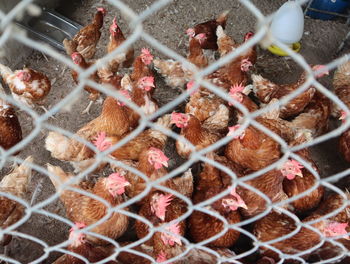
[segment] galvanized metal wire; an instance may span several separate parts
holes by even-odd
[[[208,74],[216,70],[238,56],[249,48],[257,44],[267,35],[272,15],[264,16],[256,6],[249,0],[239,0],[256,18],[258,26],[253,38],[232,52],[201,70],[193,65],[175,51],[162,44],[149,34],[144,31],[142,22],[148,17],[171,3],[171,0],[162,0],[156,1],[147,9],[140,14],[136,13],[124,3],[118,0],[108,0],[109,3],[119,9],[122,14],[130,20],[129,26],[132,30],[131,34],[123,44],[111,53],[98,60],[95,64],[86,70],[82,70],[51,47],[28,38],[26,34],[13,23],[15,18],[22,15],[26,9],[36,8],[32,0],[23,0],[7,14],[0,12],[0,29],[2,33],[0,40],[0,46],[12,39],[43,53],[79,72],[79,83],[73,91],[68,94],[46,113],[41,116],[32,109],[19,103],[10,96],[0,94],[1,98],[16,106],[31,116],[35,123],[35,127],[19,144],[7,151],[1,149],[0,169],[7,162],[23,163],[22,159],[12,154],[24,148],[43,130],[55,131],[81,142],[97,152],[96,161],[93,165],[62,185],[61,190],[72,190],[97,200],[109,208],[107,214],[97,222],[79,231],[108,241],[116,247],[115,254],[97,263],[105,263],[116,258],[119,253],[124,251],[138,255],[155,262],[153,258],[132,248],[145,242],[151,238],[155,232],[159,231],[167,233],[166,226],[154,227],[150,221],[125,209],[130,205],[146,196],[153,187],[172,194],[181,199],[187,204],[189,210],[176,221],[186,220],[195,210],[217,218],[225,224],[225,228],[221,232],[207,240],[197,243],[193,243],[183,236],[181,240],[186,246],[186,250],[181,254],[162,263],[170,263],[180,259],[193,249],[200,249],[217,256],[217,263],[241,263],[238,259],[249,255],[262,246],[273,250],[278,253],[281,259],[278,263],[282,263],[286,259],[294,259],[303,263],[307,263],[301,256],[311,252],[320,247],[327,241],[341,248],[343,253],[331,259],[325,260],[317,263],[332,263],[350,254],[342,244],[332,238],[328,238],[310,224],[335,215],[350,205],[346,195],[342,190],[332,184],[345,177],[350,173],[350,168],[344,171],[323,179],[313,167],[294,152],[303,148],[312,146],[338,136],[350,127],[350,118],[340,127],[301,145],[291,147],[279,136],[257,122],[254,118],[276,107],[283,105],[303,92],[311,85],[331,100],[350,116],[350,111],[339,98],[315,79],[315,74],[302,56],[293,52],[288,46],[271,37],[270,42],[284,49],[296,63],[308,72],[308,77],[305,83],[295,91],[282,99],[276,105],[270,105],[251,113],[241,104],[234,104],[244,115],[244,121],[239,129],[233,135],[237,135],[250,125],[255,127],[267,134],[281,145],[283,155],[280,160],[261,170],[239,178],[229,169],[221,164],[206,157],[206,153],[225,145],[233,138],[225,137],[214,144],[200,151],[194,151],[188,160],[162,178],[151,182],[144,174],[129,166],[108,156],[112,152],[138,135],[147,127],[155,128],[168,136],[188,144],[192,144],[174,132],[159,126],[151,121],[158,117],[170,112],[187,98],[190,94],[184,93],[162,107],[151,116],[147,116],[134,104],[117,92],[105,89],[100,85],[87,79],[90,75],[114,56],[137,41],[142,39],[154,49],[169,57],[181,62],[188,69],[193,71],[196,85],[201,85],[229,102],[234,102],[227,94],[211,83],[202,78]],[[47,123],[48,118],[57,113],[76,98],[86,84],[108,95],[112,96],[122,101],[141,115],[141,121],[138,127],[131,133],[105,152],[98,152],[95,146],[90,142],[78,137],[71,132],[56,126]],[[229,189],[205,201],[194,205],[190,199],[175,191],[159,184],[189,169],[195,161],[206,162],[216,167],[232,177],[235,186],[241,186],[261,196],[267,203],[266,211],[256,216],[233,225],[229,224],[225,218],[213,210],[208,210],[208,205],[229,194]],[[105,200],[82,189],[74,188],[70,185],[76,183],[95,170],[101,161],[105,161],[128,170],[142,178],[147,184],[145,190],[135,197],[115,207],[111,208]],[[281,166],[289,157],[298,161],[317,178],[317,184],[303,193],[278,203],[272,203],[267,195],[245,182]],[[68,240],[56,245],[51,246],[37,237],[16,231],[17,228],[23,224],[34,214],[45,215],[71,226],[75,225],[69,219],[50,212],[44,208],[59,198],[59,192],[44,200],[33,205],[9,193],[0,192],[0,195],[16,201],[25,207],[25,216],[15,224],[0,231],[0,238],[5,234],[9,234],[30,240],[41,245],[44,249],[43,255],[30,263],[40,263],[46,259],[51,252],[60,252],[72,255],[88,263],[87,259],[65,249],[69,244]],[[347,202],[340,208],[328,215],[307,223],[301,222],[297,216],[281,206],[301,198],[321,185],[341,195]],[[92,229],[109,218],[113,212],[118,212],[145,223],[150,227],[148,235],[122,248],[117,241],[92,232]],[[267,215],[273,208],[292,218],[298,227],[291,233],[268,242],[261,242],[250,232],[242,228],[243,225],[250,224]],[[204,245],[218,238],[229,229],[236,230],[253,240],[253,247],[248,251],[230,258],[222,257],[215,251]],[[306,227],[319,234],[322,238],[319,244],[305,251],[293,255],[287,254],[272,246],[273,243],[289,238],[299,232],[302,227]],[[334,69],[341,64],[349,60],[349,54],[333,61],[326,65],[329,70]],[[44,175],[49,176],[49,172],[44,168],[35,164],[29,164],[32,169]],[[9,263],[21,263],[16,260],[0,254],[0,259]],[[308,1],[296,1],[301,4]]]

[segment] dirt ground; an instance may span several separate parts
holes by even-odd
[[[144,21],[143,29],[163,44],[184,56],[186,55],[187,37],[184,33],[187,28],[195,24],[214,17],[222,11],[229,9],[230,13],[226,31],[237,40],[241,40],[244,34],[255,29],[255,17],[236,0],[203,1],[199,4],[194,1],[180,1],[176,0],[151,16]],[[323,21],[306,18],[304,35],[302,41],[301,53],[309,64],[324,64],[333,60],[337,48],[350,28],[340,21]],[[25,65],[46,73],[53,82],[53,86],[44,106],[49,109],[57,103],[75,88],[69,69],[62,63],[33,49],[32,55],[15,68],[20,68]],[[108,38],[108,27],[115,15],[125,34],[128,35],[127,24],[118,9],[110,5],[105,1],[88,0],[82,1],[68,1],[62,1],[61,5],[57,10],[69,18],[83,25],[87,24],[91,19],[97,6],[105,7],[108,11],[96,58],[103,56]],[[67,239],[69,226],[44,214],[34,213],[28,221],[20,227],[18,231],[35,236],[51,246],[58,244]],[[259,49],[259,55],[256,71],[275,82],[283,83],[296,81],[302,70],[289,58],[277,57],[264,50]],[[81,111],[88,105],[88,95],[84,92],[75,103],[70,112],[60,112],[48,120],[49,123],[68,130],[74,132],[99,114],[101,105],[93,104],[90,115],[82,115]],[[344,163],[336,148],[336,139],[332,139],[313,148],[314,157],[320,168],[323,178],[348,168],[348,164]],[[28,240],[15,237],[8,248],[8,255],[22,263],[28,263],[38,258],[44,253],[42,246]],[[44,149],[44,140],[48,131],[44,130],[19,154],[23,158],[33,154],[36,164],[43,166],[47,163],[59,165],[67,171],[73,171],[70,166],[50,157],[50,153]],[[54,192],[54,188],[49,179],[45,175],[35,172],[31,181],[27,198],[34,205],[50,197]],[[154,93],[161,106],[172,101],[181,91],[166,87],[161,78],[157,78],[158,90]],[[284,1],[254,0],[253,3],[265,14],[273,13]],[[22,126],[24,135],[28,135],[33,128],[33,119],[27,114],[20,111],[19,116]],[[156,1],[144,0],[127,1],[129,6],[138,13],[147,8]],[[45,210],[65,217],[65,212],[60,202],[56,201],[45,207]],[[142,47],[150,46],[140,39],[135,45],[137,54]],[[53,253],[41,263],[50,263],[61,254]],[[322,83],[330,89],[331,77],[322,79]],[[342,187],[348,187],[348,180],[344,179],[336,184]],[[5,175],[9,170],[10,163],[3,168],[0,175]],[[151,47],[152,52],[157,56],[166,57]],[[172,167],[176,167],[181,161],[172,159]],[[172,148],[170,144],[167,148],[167,154],[171,154]],[[42,109],[38,107],[34,109],[39,113],[43,113]],[[32,196],[36,189],[37,195],[33,201]]]

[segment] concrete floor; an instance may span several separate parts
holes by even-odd
[[[184,31],[189,27],[213,17],[227,9],[231,10],[226,31],[238,41],[245,33],[255,29],[255,17],[236,0],[203,1],[199,4],[194,1],[182,1],[176,0],[145,20],[143,25],[145,30],[163,44],[184,56],[186,52],[187,37]],[[305,23],[305,33],[303,37],[301,54],[311,64],[322,64],[327,63],[334,59],[334,53],[349,29],[345,24],[339,22],[314,20],[306,18]],[[34,50],[29,58],[14,66],[19,68],[25,65],[46,73],[54,82],[51,93],[47,97],[45,107],[49,109],[57,103],[75,88],[69,70],[64,64],[48,56],[44,57],[41,53]],[[115,16],[125,34],[128,35],[127,24],[121,15],[121,11],[104,1],[87,0],[83,1],[72,1],[64,0],[58,10],[64,15],[84,25],[88,23],[95,12],[95,7],[100,6],[107,8],[108,14],[105,20],[105,24],[96,58],[103,56],[108,38],[108,27]],[[287,58],[277,57],[266,51],[260,49],[256,71],[276,82],[292,82],[297,80],[301,70],[293,61]],[[64,224],[45,215],[34,214],[18,231],[33,235],[41,239],[51,246],[61,242],[67,239],[68,227]],[[49,119],[49,123],[74,132],[100,113],[100,105],[94,104],[90,116],[80,114],[89,101],[85,92],[74,105],[71,112],[64,112],[56,114],[54,119]],[[342,160],[336,149],[335,139],[314,147],[315,159],[318,163],[323,177],[327,177],[348,167]],[[48,131],[42,131],[19,155],[24,158],[28,155],[33,155],[37,164],[43,166],[47,163],[61,166],[67,171],[73,171],[68,165],[54,159],[50,155],[44,148],[44,140]],[[9,255],[22,263],[28,263],[36,259],[43,254],[41,246],[24,239],[14,238],[9,248]],[[34,173],[27,199],[30,201],[36,187],[41,186],[33,204],[40,202],[54,194],[54,189],[50,181],[46,176],[39,173]],[[158,89],[154,95],[162,106],[174,99],[180,92],[165,86],[163,81],[158,78]],[[284,1],[254,0],[253,3],[265,14],[269,14],[275,11]],[[19,116],[23,129],[24,135],[28,135],[33,128],[33,121],[28,114],[20,111]],[[128,1],[128,5],[137,13],[146,9],[156,1],[144,0]],[[44,209],[65,217],[64,209],[59,201],[49,205]],[[140,39],[135,45],[138,54],[141,47],[150,46]],[[50,263],[61,254],[57,253],[50,255],[43,263]],[[322,81],[325,86],[331,89],[331,77]],[[153,53],[157,56],[166,57],[151,47]],[[1,176],[8,172],[10,168],[6,167],[1,170]],[[340,183],[341,187],[347,187],[349,183],[345,180]],[[37,113],[44,113],[40,108],[36,108]],[[176,166],[179,162],[173,162],[172,167]]]

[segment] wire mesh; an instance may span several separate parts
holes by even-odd
[[[103,239],[115,246],[114,252],[108,257],[96,263],[104,263],[115,260],[122,251],[143,257],[151,262],[157,263],[156,256],[132,249],[133,247],[143,245],[158,232],[171,234],[167,228],[170,223],[155,226],[150,220],[127,208],[146,197],[152,189],[156,188],[181,200],[186,204],[186,212],[172,221],[179,223],[187,219],[196,211],[215,217],[223,223],[224,228],[208,239],[195,244],[188,235],[180,237],[182,246],[178,253],[161,263],[200,263],[188,259],[189,252],[195,250],[217,257],[213,261],[204,263],[243,263],[241,259],[263,248],[277,252],[279,259],[272,263],[282,263],[287,259],[307,263],[305,256],[322,247],[327,242],[340,248],[340,254],[316,263],[334,263],[349,254],[343,240],[337,240],[333,237],[326,236],[314,224],[348,210],[349,202],[345,192],[332,184],[348,175],[349,169],[326,178],[321,178],[318,172],[311,163],[295,152],[338,136],[349,129],[350,121],[348,117],[343,125],[323,135],[296,146],[291,146],[275,132],[264,126],[256,119],[276,108],[281,107],[308,89],[312,85],[341,109],[350,117],[350,112],[346,105],[335,94],[318,82],[315,77],[319,72],[313,70],[302,56],[293,52],[290,48],[268,34],[272,15],[266,17],[251,1],[245,0],[238,1],[256,17],[258,25],[254,37],[228,54],[212,63],[203,69],[198,68],[176,52],[165,46],[144,30],[143,23],[148,17],[165,7],[173,1],[167,0],[155,1],[148,9],[138,14],[121,1],[113,0],[108,1],[129,19],[132,32],[125,42],[116,49],[99,60],[86,70],[79,68],[69,59],[50,47],[31,39],[14,25],[14,19],[27,10],[37,11],[37,7],[29,0],[21,2],[7,14],[0,12],[2,35],[0,41],[0,45],[12,39],[47,55],[75,70],[79,73],[79,83],[76,88],[41,116],[31,108],[17,101],[11,96],[0,92],[0,97],[30,115],[34,122],[34,128],[20,143],[8,150],[1,149],[1,167],[7,162],[16,162],[21,164],[25,161],[14,154],[24,148],[44,130],[54,131],[83,144],[97,152],[90,166],[62,184],[53,195],[40,202],[33,204],[10,193],[1,191],[0,195],[13,200],[25,207],[24,214],[15,224],[0,230],[0,238],[7,234],[33,241],[43,247],[43,255],[30,263],[42,263],[53,252],[59,252],[73,256],[89,264],[89,259],[66,249],[73,242],[68,239],[62,243],[51,245],[35,236],[15,231],[32,216],[36,214],[56,219],[72,227],[76,224],[69,219],[44,209],[59,198],[63,191],[69,190],[94,199],[108,208],[107,213],[97,221],[78,231],[84,234]],[[190,96],[190,91],[182,93],[172,101],[162,106],[153,114],[148,116],[135,104],[122,95],[90,80],[89,76],[121,52],[141,39],[151,47],[168,57],[180,62],[187,69],[193,72],[192,78],[195,82],[194,90],[201,86],[233,105],[243,113],[243,120],[239,129],[230,136],[224,137],[208,147],[196,151],[191,142],[173,131],[165,128],[152,121],[173,111]],[[254,45],[258,45],[268,35],[270,43],[283,48],[295,62],[308,73],[305,83],[275,103],[251,112],[241,103],[234,101],[227,93],[209,81],[205,77],[238,57]],[[112,96],[121,101],[141,116],[139,126],[105,151],[100,152],[93,143],[65,129],[53,125],[48,122],[48,119],[78,99],[86,84],[108,96]],[[147,128],[156,129],[168,137],[191,146],[193,153],[182,164],[158,179],[152,180],[129,164],[112,158],[111,154],[138,136]],[[280,159],[260,170],[248,173],[241,178],[233,171],[219,162],[208,158],[207,154],[226,145],[250,126],[258,129],[280,144],[282,154]],[[80,181],[96,170],[102,161],[133,173],[145,181],[146,188],[135,197],[126,199],[116,206],[112,206],[104,199],[90,191],[72,186]],[[316,179],[316,184],[303,192],[280,202],[272,202],[266,194],[246,182],[252,180],[274,169],[279,169],[289,159],[294,159],[307,169]],[[226,173],[232,179],[233,185],[208,199],[196,204],[189,197],[161,184],[180,174],[184,173],[198,161],[209,164]],[[217,201],[230,195],[232,188],[242,187],[261,196],[267,203],[266,210],[258,215],[231,224],[223,215],[209,207]],[[291,211],[287,210],[285,206],[316,190],[320,185],[340,195],[345,201],[341,207],[316,219],[305,222]],[[96,227],[110,218],[114,212],[146,224],[149,228],[149,234],[126,245],[122,245],[115,240],[93,231]],[[293,220],[296,227],[292,232],[266,241],[259,240],[250,229],[242,227],[253,223],[275,211],[287,216]],[[236,230],[252,240],[252,248],[246,251],[227,256],[206,245],[220,237],[229,230]],[[322,238],[306,250],[297,251],[290,255],[272,244],[292,237],[301,232],[303,228],[309,228]],[[49,172],[45,167],[37,165],[35,161],[27,165],[38,173],[58,179],[57,175]],[[325,65],[329,71],[349,60],[348,54]],[[3,254],[0,259],[9,263],[21,263]],[[307,1],[298,1],[302,4]]]

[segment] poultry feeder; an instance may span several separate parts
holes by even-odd
[[[303,12],[299,4],[293,1],[289,1],[282,5],[273,17],[271,25],[271,32],[274,37],[279,41],[287,45],[295,52],[299,52],[301,45],[299,42],[302,36],[304,27],[304,19]],[[282,49],[275,45],[271,45],[268,50],[273,53],[280,56],[288,56],[288,54]]]
[[[48,10],[42,7],[41,15],[37,17],[27,16],[20,22],[15,23],[21,27],[25,29],[31,37],[41,40],[60,50],[64,51],[64,47],[62,41],[66,38],[71,39],[82,27],[81,25],[71,20],[52,10]]]

